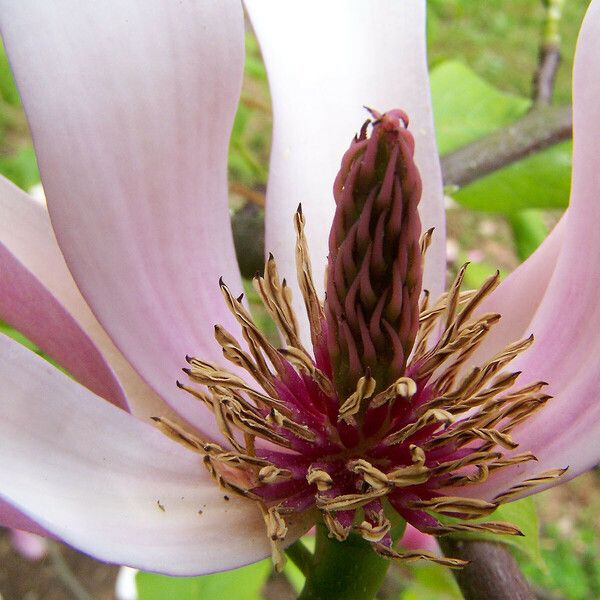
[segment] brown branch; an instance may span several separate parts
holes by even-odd
[[[563,7],[565,0],[543,0],[545,7],[545,15],[543,27],[542,39],[539,51],[538,66],[534,76],[533,93],[533,98],[537,105],[549,105],[552,99],[556,74],[561,58],[560,47],[561,43],[560,28]]]
[[[570,138],[572,134],[572,115],[570,106],[553,108],[540,106],[535,108],[522,118],[511,125],[490,134],[456,151],[442,157],[441,161],[444,184],[448,186],[456,186],[461,187],[501,168],[557,143]]]
[[[248,201],[260,207],[265,207],[265,196],[263,192],[253,189],[239,182],[234,182],[229,183],[229,192],[232,193],[237,194],[243,197]]]
[[[535,596],[521,572],[515,559],[505,544],[486,541],[469,541],[444,538],[439,538],[440,544],[444,553],[450,556],[470,561],[469,565],[463,569],[452,571],[466,600],[535,600]]]
[[[552,44],[540,46],[538,66],[535,73],[533,87],[534,87],[533,94],[535,102],[539,105],[549,105],[552,99],[556,74],[561,60],[560,48]]]
[[[248,203],[234,214],[232,220],[232,226],[237,258],[241,273],[244,277],[248,279],[252,278],[257,271],[262,272],[264,265],[264,210],[251,203]]]

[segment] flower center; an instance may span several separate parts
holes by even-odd
[[[466,266],[461,269],[450,289],[431,305],[428,293],[420,290],[422,264],[433,231],[420,235],[416,211],[421,183],[411,161],[414,144],[404,131],[409,121],[403,113],[393,111],[377,118],[370,139],[364,126],[343,161],[336,185],[337,212],[330,240],[329,284],[326,303],[320,302],[313,281],[301,206],[295,216],[297,277],[310,325],[311,349],[302,341],[286,280],[280,278],[273,255],[267,260],[263,276],[255,276],[253,285],[286,344],[278,349],[258,328],[243,303],[220,281],[225,302],[241,327],[244,345],[218,324],[214,333],[226,359],[250,375],[249,381],[220,366],[190,357],[185,372],[201,389],[178,381],[178,385],[210,408],[228,446],[203,439],[162,418],[154,419],[166,434],[202,456],[205,467],[223,489],[257,503],[264,517],[276,565],[283,566],[281,544],[286,539],[287,523],[296,514],[314,510],[328,527],[330,535],[341,541],[355,530],[382,555],[399,560],[426,558],[450,566],[462,566],[462,561],[421,552],[398,553],[393,547],[391,519],[397,514],[423,532],[435,534],[477,530],[518,536],[519,530],[506,522],[470,522],[493,512],[500,503],[563,474],[564,470],[549,471],[525,481],[490,501],[464,496],[464,488],[484,481],[495,471],[536,458],[529,452],[504,454],[517,448],[510,431],[549,401],[542,381],[516,389],[519,373],[505,370],[511,361],[533,343],[532,337],[513,343],[480,366],[467,368],[471,357],[501,315],[476,313],[481,303],[500,282],[497,272],[476,291],[460,292]]]

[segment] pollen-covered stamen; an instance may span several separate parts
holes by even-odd
[[[510,523],[493,521],[473,524],[474,523],[461,523],[430,528],[424,527],[422,531],[435,535],[463,532],[481,532],[490,533],[498,535],[507,535],[524,536],[523,532]]]
[[[382,503],[377,499],[364,507],[364,520],[354,528],[364,539],[372,543],[380,543],[388,536],[391,528],[391,524],[388,518],[386,517]]]
[[[456,420],[450,412],[442,409],[433,408],[428,410],[420,417],[416,421],[393,433],[384,440],[387,444],[391,445],[401,443],[405,441],[412,436],[418,431],[428,426],[435,425],[448,425]]]
[[[561,468],[546,471],[535,477],[526,480],[514,486],[504,493],[497,496],[494,501],[498,503],[502,503],[519,496],[525,491],[533,488],[540,487],[547,483],[549,483],[565,474],[568,468]]]
[[[373,394],[376,388],[376,381],[371,375],[368,368],[366,374],[358,380],[356,387],[356,391],[349,396],[339,408],[338,419],[343,420],[347,423],[355,423],[354,415],[358,413],[364,400],[370,398]]]
[[[367,123],[345,156],[335,186],[338,211],[332,234],[337,258],[330,279],[325,307],[316,296],[300,208],[295,216],[297,274],[311,329],[312,350],[302,345],[289,287],[279,276],[273,256],[267,261],[263,275],[255,277],[255,288],[280,331],[285,346],[277,349],[257,327],[240,297],[236,297],[222,280],[219,284],[226,304],[242,329],[242,342],[218,324],[214,334],[226,360],[238,369],[235,373],[216,364],[190,357],[185,371],[193,384],[177,384],[211,410],[225,442],[216,445],[160,417],[155,421],[166,434],[200,456],[204,466],[222,489],[257,503],[264,517],[275,563],[281,568],[288,521],[294,514],[317,510],[332,537],[343,541],[354,530],[384,556],[403,561],[424,558],[455,567],[465,563],[420,552],[399,553],[394,549],[389,524],[392,510],[421,530],[439,535],[465,530],[519,536],[518,529],[501,521],[466,522],[492,513],[496,506],[555,480],[564,470],[545,472],[519,483],[490,502],[463,496],[463,489],[495,476],[497,471],[537,460],[531,452],[514,453],[513,429],[546,403],[543,381],[518,387],[519,372],[506,370],[510,362],[533,343],[530,337],[510,345],[479,367],[470,365],[470,358],[500,317],[496,313],[478,314],[481,304],[498,283],[498,273],[489,278],[478,291],[462,292],[463,268],[448,293],[431,302],[426,291],[419,302],[421,259],[431,240],[431,231],[418,238],[415,215],[417,185],[412,162],[412,143],[404,128],[409,120],[396,110],[387,116],[377,115],[370,137]]]
[[[404,400],[409,400],[417,393],[417,385],[410,377],[401,377],[385,390],[373,397],[369,404],[371,408],[377,408],[393,400],[399,399]]]
[[[322,332],[322,324],[325,318],[324,308],[319,298],[314,285],[307,241],[304,232],[305,218],[302,212],[302,206],[299,205],[294,218],[294,222],[296,234],[296,255],[297,277],[299,286],[304,302],[309,321],[313,346],[318,346]]]
[[[470,563],[464,560],[439,556],[427,551],[413,551],[400,553],[394,550],[389,546],[380,543],[373,546],[376,552],[385,557],[403,563],[409,563],[421,560],[426,560],[451,568],[462,568]]]
[[[268,508],[261,506],[263,516],[267,530],[267,534],[271,544],[273,562],[278,572],[282,571],[285,561],[285,556],[281,549],[281,544],[285,539],[288,530],[285,522],[280,513],[274,508]]]
[[[499,504],[488,502],[474,498],[467,498],[451,496],[442,496],[429,500],[420,500],[408,503],[409,508],[426,509],[436,513],[448,516],[454,516],[459,515],[464,519],[473,519],[488,515],[495,511]]]
[[[334,484],[332,477],[325,470],[311,466],[308,470],[306,477],[307,482],[311,485],[316,485],[318,492],[324,492],[330,490]]]

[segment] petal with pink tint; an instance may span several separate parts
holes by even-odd
[[[122,389],[109,366],[91,340],[79,326],[75,320],[48,290],[12,254],[4,245],[0,242],[0,262],[2,275],[0,279],[0,319],[23,334],[80,382],[98,395],[120,407],[127,409],[127,403]]]
[[[25,531],[30,533],[34,533],[40,536],[51,537],[50,534],[37,523],[17,510],[14,506],[0,498],[0,526]]]
[[[600,100],[600,0],[593,0],[586,15],[577,46],[574,69],[573,109],[574,121],[574,140],[571,203],[565,216],[563,243],[558,261],[545,295],[530,327],[537,339],[531,350],[522,357],[515,366],[523,371],[523,382],[542,380],[549,382],[548,393],[555,396],[542,410],[515,431],[515,439],[521,443],[519,450],[530,450],[539,457],[539,463],[531,462],[489,480],[480,490],[490,496],[505,489],[520,479],[547,469],[570,467],[561,481],[575,476],[600,462],[600,400],[600,305],[598,301],[600,285],[600,239],[596,226],[600,221],[600,169],[598,104]]]
[[[148,387],[116,348],[91,312],[76,286],[56,242],[46,207],[41,203],[25,193],[5,178],[0,175],[0,240],[19,263],[52,294],[91,339],[114,372],[125,391],[127,402],[132,412],[141,418],[148,418],[156,415],[173,417],[165,403]],[[76,346],[71,352],[78,351]]]
[[[13,549],[17,551],[21,556],[31,561],[37,561],[43,559],[47,554],[48,550],[47,545],[48,543],[46,539],[36,534],[21,530],[14,529],[10,531],[10,538]]]
[[[400,545],[404,548],[415,551],[422,550],[433,553],[437,555],[441,555],[440,549],[435,536],[430,535],[423,533],[411,525],[407,523],[405,531],[399,542]]]
[[[561,248],[564,231],[564,217],[554,228],[538,249],[523,263],[512,272],[481,304],[479,313],[494,312],[501,314],[501,320],[492,328],[470,360],[471,365],[481,364],[510,343],[531,334],[530,324],[545,293],[554,271]]]
[[[177,575],[194,575],[233,568],[265,557],[270,552],[262,516],[254,503],[232,497],[228,500],[205,471],[200,457],[173,442],[156,429],[113,407],[74,382],[43,360],[6,336],[0,336],[0,375],[3,385],[0,397],[2,451],[0,455],[0,495],[6,501],[62,540],[101,560]],[[309,526],[299,521],[291,526],[290,541]]]
[[[234,328],[233,318],[226,314],[218,285],[220,275],[236,289],[240,287],[228,212],[226,170],[229,135],[238,99],[243,67],[243,16],[240,4],[234,0],[173,1],[169,0],[113,0],[96,3],[62,0],[50,2],[0,0],[0,23],[6,47],[29,120],[53,225],[63,252],[79,288],[113,341],[149,384],[191,421],[202,424],[207,412],[174,386],[187,353],[221,361],[220,348],[211,340],[215,321]]]
[[[246,0],[245,4],[258,37],[267,68],[271,89],[274,125],[266,215],[266,249],[273,252],[282,272],[292,281],[295,272],[292,216],[300,202],[306,215],[306,229],[318,290],[322,292],[329,231],[335,209],[332,187],[341,159],[352,138],[369,115],[362,106],[367,106],[383,111],[395,108],[403,108],[410,115],[410,128],[416,139],[416,159],[424,184],[420,211],[424,228],[435,226],[434,244],[428,254],[425,286],[435,296],[443,291],[445,274],[444,210],[441,176],[434,134],[426,56],[425,23],[425,0],[382,0],[375,5],[361,0],[311,0],[270,2],[266,0]]]

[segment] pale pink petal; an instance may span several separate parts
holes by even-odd
[[[411,550],[425,550],[439,555],[441,554],[439,546],[435,537],[421,532],[407,522],[405,531],[399,543],[404,548]]]
[[[3,384],[0,394],[0,437],[2,444],[0,455],[0,494],[3,499],[64,541],[102,560],[177,575],[192,575],[233,568],[264,557],[270,552],[262,517],[254,502],[226,497],[205,471],[200,457],[176,444],[154,428],[115,408],[68,378],[45,361],[7,337],[0,335],[0,378]],[[290,540],[295,538],[305,524],[293,525]]]
[[[600,0],[594,0],[589,7],[578,42],[574,70],[574,143],[571,203],[565,216],[564,239],[556,268],[545,295],[530,327],[536,338],[535,344],[516,367],[523,370],[523,381],[544,380],[549,383],[548,390],[554,397],[547,406],[514,433],[521,445],[518,450],[532,450],[540,459],[539,463],[528,463],[516,471],[491,480],[483,489],[489,496],[520,479],[550,468],[570,467],[563,480],[574,476],[596,465],[600,459],[600,323],[600,238],[597,225],[600,220],[600,154],[597,149],[600,130],[598,111],[600,99]]]
[[[54,296],[16,259],[4,245],[0,242],[0,319],[22,333],[79,381],[100,396],[122,408],[127,408],[127,403],[122,389],[109,366],[91,340]]]
[[[17,510],[14,506],[0,498],[0,526],[22,530],[30,533],[34,533],[40,536],[50,536],[50,534],[37,523]]]
[[[47,546],[48,543],[46,539],[36,534],[21,530],[15,529],[10,530],[10,538],[13,549],[26,559],[32,561],[37,561],[43,559],[47,554],[48,549]]]
[[[0,207],[2,216],[0,228],[0,234],[9,233],[0,237],[0,263],[2,275],[0,279],[0,319],[21,332],[64,368],[79,381],[97,394],[123,408],[128,407],[123,391],[111,369],[93,342],[63,304],[19,259],[12,251],[13,246],[24,258],[36,251],[41,255],[36,260],[47,264],[48,259],[41,254],[47,249],[39,243],[40,237],[35,235],[36,225],[41,223],[41,217],[45,211],[42,206],[29,198],[14,185],[2,178],[0,182]],[[28,217],[26,229],[20,228],[19,218]],[[27,233],[33,233],[31,239],[27,238]],[[2,243],[6,239],[9,245]]]
[[[531,334],[530,324],[544,295],[555,268],[560,251],[564,232],[564,217],[554,228],[538,249],[523,263],[501,282],[498,288],[481,304],[480,313],[495,312],[501,315],[500,321],[492,328],[479,348],[474,354],[469,362],[473,365],[480,364],[511,343]]]
[[[424,184],[421,214],[424,228],[436,226],[435,242],[428,255],[425,285],[435,296],[443,291],[445,270],[444,212],[440,169],[434,135],[426,57],[425,0],[382,0],[374,4],[361,0],[288,0],[273,2],[266,0],[245,0],[246,5],[259,40],[269,75],[273,107],[274,125],[266,213],[266,250],[273,252],[282,272],[294,281],[293,214],[300,202],[306,215],[306,230],[317,284],[322,292],[327,253],[327,240],[335,206],[332,193],[333,182],[343,154],[368,114],[363,105],[383,111],[401,107],[409,114],[417,148],[416,159]]]
[[[211,338],[216,320],[233,327],[233,319],[225,314],[217,280],[221,275],[237,290],[241,286],[232,241],[227,200],[226,163],[229,135],[241,84],[243,56],[243,14],[236,0],[181,1],[163,0],[113,0],[81,3],[77,0],[58,0],[50,2],[0,0],[0,20],[4,40],[30,123],[52,221],[66,260],[80,289],[109,335],[146,381],[185,416],[201,423],[206,411],[174,386],[187,353],[221,360],[221,352]]]
[[[15,258],[20,263],[46,288],[71,315],[92,340],[115,373],[126,393],[127,401],[132,412],[141,418],[147,418],[158,415],[174,417],[161,399],[148,387],[116,348],[91,312],[76,286],[56,242],[47,211],[44,205],[30,197],[5,178],[0,175],[0,240]],[[44,306],[39,307],[43,314]]]

